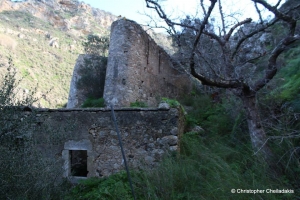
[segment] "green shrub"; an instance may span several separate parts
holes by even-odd
[[[83,108],[96,107],[105,107],[105,102],[103,98],[96,99],[92,98],[87,98],[81,107]]]
[[[88,34],[86,41],[82,42],[82,44],[84,48],[86,54],[92,54],[96,55],[107,56],[108,54],[109,42],[109,38],[108,36],[104,36],[100,37],[98,35],[94,35],[90,34],[89,36]]]
[[[168,103],[170,106],[171,107],[176,107],[180,106],[180,104],[177,100],[173,99],[169,99],[164,97],[162,98],[162,102]]]
[[[120,172],[118,173],[105,178],[96,178],[96,177],[83,180],[74,188],[71,190],[70,194],[67,195],[65,199],[68,200],[74,200],[72,199],[81,200],[116,200],[120,199],[121,200],[125,199],[128,200],[133,199],[126,172]]]
[[[145,102],[138,101],[130,103],[130,107],[136,107],[141,108],[148,107],[146,103]]]
[[[193,103],[191,104],[192,108],[186,116],[186,127],[192,127],[196,125],[199,125],[211,133],[217,133],[225,135],[231,132],[233,123],[236,116],[234,115],[240,114],[237,112],[237,114],[233,114],[234,116],[231,116],[231,110],[237,110],[234,104],[237,102],[230,102],[223,99],[223,103],[217,103],[213,102],[210,96],[206,94],[197,95],[189,96],[183,99],[183,105],[187,101],[189,104],[191,100]]]

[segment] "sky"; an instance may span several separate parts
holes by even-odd
[[[123,17],[136,21],[141,24],[145,25],[149,23],[149,18],[141,13],[146,13],[157,18],[157,14],[146,6],[145,0],[81,0],[84,2],[89,4],[93,7],[98,8],[102,10],[110,12],[117,16],[121,15]],[[222,0],[223,10],[228,18],[234,20],[238,17],[240,21],[250,17],[257,21],[258,18],[251,0],[226,0]],[[199,0],[162,0],[162,6],[166,11],[168,15],[175,19],[178,16],[184,17],[187,13],[193,16],[197,15],[200,16],[197,12]],[[272,6],[276,4],[278,0],[268,0],[266,1],[272,4]],[[204,4],[209,5],[211,1],[207,0],[204,0]],[[237,14],[233,17],[229,17],[233,13]],[[265,17],[271,14],[266,12]],[[218,17],[218,13],[215,13],[217,19]],[[216,9],[218,6],[216,3]],[[239,3],[242,1],[243,4]]]
[[[140,23],[145,22],[143,21],[147,19],[146,17],[139,14],[137,12],[144,13],[145,10],[147,10],[146,5],[144,0],[81,0],[84,2],[89,4],[93,7],[98,8],[102,10],[110,12],[115,15],[118,16],[120,15],[132,20],[137,21]]]

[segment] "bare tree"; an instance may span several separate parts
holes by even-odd
[[[156,11],[160,18],[164,20],[167,25],[167,31],[175,37],[179,51],[180,63],[188,67],[192,76],[199,80],[204,85],[221,88],[225,88],[241,99],[247,116],[247,121],[252,144],[254,152],[267,163],[271,166],[273,155],[267,143],[267,136],[262,125],[259,113],[257,101],[257,93],[269,83],[274,77],[279,69],[278,58],[282,53],[290,48],[292,44],[299,40],[300,36],[296,34],[297,20],[288,13],[300,8],[300,3],[292,7],[288,10],[281,11],[279,7],[281,0],[273,6],[265,0],[249,0],[253,5],[260,19],[260,23],[254,23],[252,19],[248,18],[241,20],[236,19],[235,23],[229,23],[224,13],[221,0],[211,0],[209,5],[205,6],[202,0],[199,1],[202,12],[202,18],[195,19],[187,18],[178,22],[169,18],[160,4],[157,0],[145,0],[147,7]],[[281,28],[282,32],[280,36],[280,40],[269,42],[264,38],[271,37],[271,29],[276,26]],[[220,26],[218,31],[210,22],[216,17],[211,14],[216,9],[220,18]],[[261,6],[276,16],[271,20],[263,20]],[[182,29],[178,34],[178,27]]]

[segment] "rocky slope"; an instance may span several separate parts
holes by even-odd
[[[107,29],[113,21],[117,19],[117,17],[109,13],[96,8],[93,8],[87,4],[74,0],[31,0],[14,2],[6,0],[2,0],[0,4],[0,12],[5,11],[22,11],[30,14],[44,21],[49,22],[53,27],[67,32],[72,33],[76,36],[85,35],[89,33],[103,33],[102,27],[103,28]]]
[[[88,34],[109,35],[110,24],[117,19],[116,16],[101,10],[93,8],[86,4],[77,1],[57,0],[49,0],[45,1],[31,0],[19,2],[13,2],[6,0],[0,2],[0,64],[0,73],[4,75],[10,56],[16,69],[18,78],[23,78],[19,86],[22,91],[28,92],[32,90],[36,90],[36,96],[40,99],[35,106],[48,107],[58,107],[64,105],[67,101],[71,78],[76,60],[79,54],[83,54],[82,42]]]

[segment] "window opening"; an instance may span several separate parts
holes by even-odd
[[[69,151],[70,155],[71,173],[72,176],[87,177],[88,172],[87,169],[87,150],[71,150]]]

